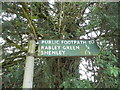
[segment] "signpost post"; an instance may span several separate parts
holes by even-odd
[[[40,56],[48,57],[55,56],[60,56],[64,57],[71,56],[95,56],[99,54],[100,50],[98,46],[97,45],[96,41],[94,40],[41,40],[39,41],[38,54]]]
[[[33,80],[34,66],[34,57],[32,56],[27,56],[26,59],[25,70],[23,84],[23,90],[25,89],[26,90],[26,88],[32,88]],[[35,50],[36,44],[35,40],[30,40],[29,42],[29,46],[28,53],[35,53]]]
[[[38,54],[39,56],[48,57],[59,56],[63,57],[72,56],[97,56],[99,54],[100,50],[95,40],[40,40],[39,43],[38,50]],[[23,83],[23,88],[32,88],[33,79],[34,63],[34,56],[31,55],[26,57],[26,62],[25,71]],[[34,54],[35,52],[35,40],[30,40],[29,46],[28,53],[30,53]]]

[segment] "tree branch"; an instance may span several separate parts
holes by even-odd
[[[32,31],[36,39],[38,39],[38,32],[37,31],[34,24],[33,24],[31,19],[30,18],[29,14],[28,13],[28,8],[26,3],[24,2],[19,3],[22,5],[22,10],[25,16],[28,21],[29,24],[32,29]],[[42,38],[44,36],[41,34],[39,34]]]
[[[21,46],[15,43],[11,40],[7,38],[6,37],[7,42],[8,42],[13,46],[14,46],[18,49],[24,52],[27,52],[27,50]]]
[[[3,69],[9,67],[14,66],[14,65],[23,61],[24,61],[24,59],[20,59],[18,60],[17,60],[13,62],[6,63],[2,64],[2,67]]]

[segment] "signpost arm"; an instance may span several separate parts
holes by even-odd
[[[23,87],[24,88],[32,88],[33,80],[34,66],[34,57],[32,56],[26,56],[26,61],[24,74]],[[29,46],[28,53],[30,53],[34,54],[35,52],[35,48],[36,44],[35,40],[30,40],[29,42]]]

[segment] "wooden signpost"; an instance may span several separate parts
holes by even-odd
[[[97,45],[96,41],[94,40],[40,40],[39,42],[38,55],[41,56],[47,57],[60,56],[64,57],[71,56],[95,56],[99,54],[100,50],[98,46]]]
[[[34,67],[34,56],[26,56],[26,61],[24,75],[23,86],[23,90],[26,90],[26,88],[32,88],[33,81]],[[36,44],[35,40],[30,40],[29,42],[29,46],[28,53],[35,53],[35,50]]]
[[[95,40],[40,40],[39,42],[38,51],[38,55],[41,57],[53,57],[58,56],[56,57],[60,56],[62,57],[73,56],[71,57],[76,56],[97,56],[99,54],[100,50]],[[30,55],[26,57],[25,73],[24,76],[23,85],[23,89],[28,88],[32,88],[33,80],[34,64],[34,56]],[[30,53],[34,54],[35,52],[35,44],[36,44],[35,40],[30,40],[29,45],[28,53]]]

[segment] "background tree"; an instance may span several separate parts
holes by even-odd
[[[38,45],[38,40],[41,39],[78,39],[80,38],[95,39],[98,43],[101,49],[101,52],[99,56],[90,58],[86,57],[76,57],[72,58],[67,57],[57,58],[39,58],[35,55],[35,62],[34,87],[39,88],[99,88],[108,88],[115,87],[113,88],[119,87],[120,80],[119,79],[120,62],[119,61],[119,44],[118,40],[120,35],[119,34],[118,19],[119,15],[118,10],[118,3],[114,3],[86,2],[66,2],[62,3],[56,2],[55,3],[43,2],[21,3],[17,3],[13,2],[9,3],[4,2],[2,6],[3,6],[1,15],[2,17],[2,24],[3,28],[2,37],[5,41],[2,45],[3,49],[2,61],[3,75],[3,87],[7,88],[11,88],[22,87],[25,58],[27,54],[28,44],[29,37],[31,33],[33,33],[37,42],[36,45]],[[85,79],[82,78],[82,73],[79,71],[83,71],[79,65],[83,64],[83,66],[86,70],[84,76],[91,75],[91,77],[89,76]],[[37,56],[37,46],[36,48],[36,54]],[[84,60],[86,64],[83,63]]]

